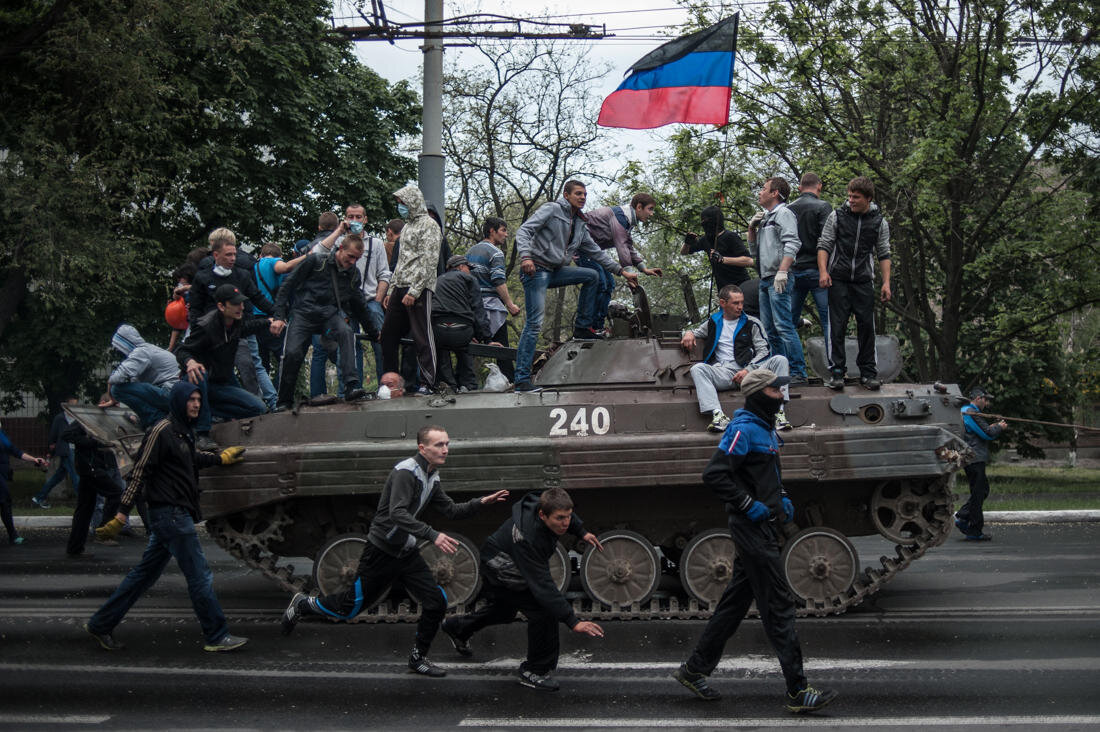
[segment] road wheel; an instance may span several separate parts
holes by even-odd
[[[732,576],[736,548],[728,530],[716,528],[704,531],[692,538],[681,555],[680,576],[682,587],[691,597],[713,608],[723,593]]]
[[[824,527],[812,527],[799,532],[788,541],[783,550],[782,562],[786,580],[793,592],[807,602],[810,607],[821,605],[828,608],[842,604],[859,572],[858,556],[852,543],[840,532]]]
[[[572,568],[568,553],[560,544],[556,544],[554,554],[550,557],[549,564],[551,576],[559,592],[564,593],[568,587],[571,578]]]
[[[360,533],[344,533],[335,536],[326,543],[317,554],[312,573],[313,583],[322,597],[344,591],[353,583],[357,576],[360,558],[367,543],[367,535]],[[389,593],[388,587],[377,599],[374,606],[383,601]]]
[[[443,589],[446,595],[449,607],[462,605],[475,600],[481,585],[480,563],[479,552],[475,544],[469,539],[459,534],[448,533],[459,545],[455,554],[445,554],[431,542],[423,542],[418,549],[422,557],[432,571],[436,581]]]
[[[660,577],[660,567],[656,550],[646,538],[637,533],[624,530],[613,530],[598,537],[605,550],[601,552],[591,545],[587,549],[581,561],[580,571],[582,586],[592,600],[610,608],[614,604],[627,606],[648,601],[657,587]]]

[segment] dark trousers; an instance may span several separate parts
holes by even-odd
[[[729,516],[729,527],[736,551],[732,577],[686,664],[690,671],[709,675],[718,664],[726,644],[736,631],[754,599],[768,638],[776,652],[786,680],[788,692],[793,694],[806,687],[800,644],[794,627],[795,611],[793,598],[785,581],[776,530],[770,522],[754,523],[742,516]]]
[[[443,382],[455,389],[459,386],[464,386],[470,390],[477,390],[477,379],[474,369],[474,360],[468,351],[468,347],[473,338],[474,332],[472,324],[436,321],[433,324],[433,335],[437,349],[437,382]],[[452,369],[452,353],[457,361],[457,369]]]
[[[95,510],[98,497],[102,496],[104,500],[102,523],[113,519],[117,513],[125,486],[119,470],[115,469],[104,475],[94,475],[84,474],[80,476],[80,489],[77,494],[77,499],[66,549],[67,553],[71,555],[82,554],[89,532],[89,523]]]
[[[421,653],[426,654],[438,630],[446,611],[447,600],[444,592],[436,581],[432,572],[418,552],[414,551],[402,557],[395,557],[384,552],[368,542],[361,556],[356,579],[350,587],[342,592],[316,598],[315,603],[322,614],[335,619],[350,620],[375,603],[383,591],[399,579],[410,595],[421,604],[421,614],[416,631],[416,644]]]
[[[12,509],[12,501],[8,485],[7,475],[10,468],[4,465],[0,467],[1,474],[0,475],[0,519],[5,527],[8,535],[9,543],[13,543],[19,536],[14,525]]]
[[[334,359],[338,357],[339,369],[345,381],[345,389],[361,386],[356,380],[355,357],[355,335],[350,325],[337,312],[327,317],[310,313],[294,312],[287,327],[279,383],[278,404],[292,404],[300,369],[314,334],[321,335],[321,344]]]
[[[389,301],[381,334],[381,340],[385,372],[398,372],[400,341],[406,334],[410,334],[414,342],[418,364],[420,369],[418,378],[421,385],[430,388],[434,387],[436,380],[436,354],[430,314],[431,310],[432,292],[425,289],[411,306],[406,307],[401,301],[409,289],[401,287],[390,290]]]
[[[829,359],[830,369],[833,374],[843,376],[846,371],[845,336],[850,315],[854,314],[856,319],[858,348],[857,363],[861,378],[877,378],[877,364],[875,346],[874,305],[874,283],[870,281],[859,283],[834,280],[828,290],[828,305],[830,325],[830,338]]]
[[[517,612],[522,611],[527,620],[528,647],[526,660],[520,668],[543,676],[557,667],[559,652],[559,638],[556,618],[540,605],[529,590],[518,592],[498,587],[487,582],[481,596],[487,601],[486,605],[472,613],[454,618],[448,628],[454,628],[455,635],[462,640],[468,640],[473,634],[490,625],[507,624],[516,618]]]
[[[975,536],[982,534],[984,526],[983,504],[990,491],[989,484],[986,474],[986,462],[978,462],[966,465],[964,470],[970,484],[970,495],[968,501],[957,513],[957,517],[969,523],[968,533]]]
[[[498,359],[496,362],[502,373],[510,382],[514,382],[514,361],[509,359]],[[504,347],[509,347],[508,325],[506,320],[492,336],[492,341],[499,343]]]

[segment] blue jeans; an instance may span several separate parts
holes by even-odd
[[[767,332],[776,334],[776,340],[770,343],[772,355],[784,355],[789,362],[791,377],[806,377],[804,357],[800,340],[793,323],[791,314],[792,288],[789,283],[785,293],[778,293],[774,288],[774,276],[760,280],[760,308],[761,320]]]
[[[310,374],[310,398],[328,393],[327,392],[326,369],[328,360],[337,366],[338,378],[338,395],[342,395],[344,380],[338,361],[332,359],[321,344],[321,338],[320,334],[314,334],[311,341],[312,351]]]
[[[198,385],[202,394],[202,406],[195,429],[196,433],[203,434],[210,432],[213,416],[225,419],[237,419],[257,416],[268,411],[266,405],[257,397],[239,386],[236,381],[213,383],[204,378]]]
[[[577,260],[578,266],[591,269],[597,273],[598,280],[591,326],[598,330],[604,328],[609,307],[616,284],[614,275],[603,267],[600,263],[582,254]]]
[[[79,491],[79,478],[76,472],[71,452],[68,455],[60,456],[60,463],[57,470],[47,479],[35,498],[40,501],[46,500],[49,494],[54,487],[63,480],[66,473],[69,477],[75,493]]]
[[[582,284],[578,299],[575,328],[587,328],[592,326],[592,316],[597,288],[598,276],[593,270],[582,267],[565,266],[552,271],[538,266],[534,275],[521,274],[521,281],[524,287],[525,297],[526,322],[520,336],[517,351],[515,378],[516,383],[530,380],[535,351],[543,319],[547,289],[577,284]]]
[[[270,375],[264,367],[260,355],[258,342],[255,335],[250,335],[245,339],[248,344],[262,399],[270,410],[275,408],[277,399],[277,392],[270,378]]]
[[[822,327],[825,343],[829,342],[829,328],[828,289],[819,286],[819,274],[817,270],[799,270],[792,271],[793,277],[792,310],[792,321],[797,329],[807,294],[812,293]]]
[[[160,504],[149,506],[150,531],[148,544],[141,560],[129,573],[107,601],[88,621],[89,629],[98,634],[111,633],[135,602],[157,581],[171,558],[175,558],[186,579],[191,602],[207,642],[215,643],[228,633],[227,621],[213,590],[212,574],[201,547],[193,520],[187,510],[177,506]]]
[[[141,424],[142,428],[147,429],[167,415],[169,407],[168,398],[173,384],[162,386],[141,382],[127,382],[111,385],[111,392],[113,397],[135,412]]]

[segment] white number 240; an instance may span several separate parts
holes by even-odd
[[[590,424],[587,408],[583,407],[579,408],[570,421],[566,408],[555,408],[550,411],[550,417],[553,422],[549,432],[549,436],[567,436],[571,433],[580,436],[586,436],[591,432],[599,435],[606,434],[610,428],[610,415],[608,409],[602,406],[591,409],[591,422]],[[568,428],[565,426],[568,421]]]

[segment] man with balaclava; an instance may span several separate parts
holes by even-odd
[[[709,685],[709,676],[718,665],[727,642],[734,634],[755,600],[767,636],[777,654],[787,685],[785,708],[794,713],[816,711],[834,700],[836,692],[809,687],[804,673],[801,648],[795,629],[795,603],[786,581],[780,553],[779,521],[791,522],[796,509],[783,488],[779,456],[780,441],[775,431],[775,419],[784,402],[781,390],[790,380],[763,368],[750,372],[740,383],[746,406],[736,412],[702,475],[703,484],[715,492],[725,505],[731,538],[737,549],[731,579],[689,658],[672,676],[702,700],[716,701],[722,694]]]
[[[754,264],[748,249],[739,235],[724,228],[724,218],[719,206],[708,206],[700,212],[701,223],[704,233],[702,237],[692,234],[686,234],[680,253],[684,255],[699,252],[705,252],[711,265],[715,289],[720,291],[727,285],[740,285],[750,278],[747,268]]]

